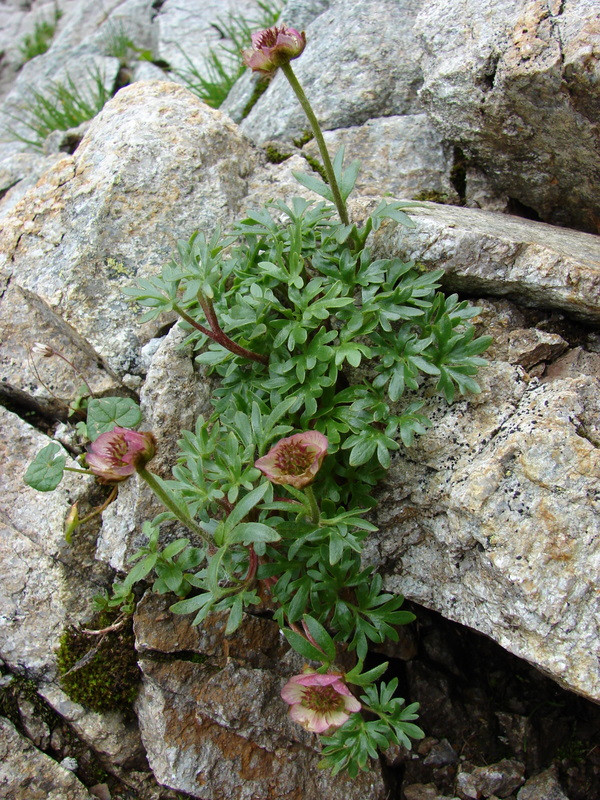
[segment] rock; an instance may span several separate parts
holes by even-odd
[[[51,166],[60,156],[55,154],[47,156],[36,153],[18,153],[3,159],[0,163],[0,217],[6,216],[29,189],[33,187],[43,172]]]
[[[501,798],[506,797],[523,783],[524,767],[522,763],[512,759],[504,759],[500,762],[482,767],[471,768],[468,764],[461,765],[457,777],[457,788],[462,797],[477,800],[481,798],[490,798],[494,795]]]
[[[110,368],[120,375],[139,372],[139,347],[156,334],[157,324],[140,327],[137,310],[121,294],[124,283],[156,272],[169,257],[178,237],[187,239],[197,227],[210,232],[219,224],[227,225],[237,213],[246,191],[246,177],[257,160],[253,150],[228,119],[173,83],[138,83],[122,90],[94,120],[76,154],[62,158],[17,205],[5,223],[0,244],[8,271],[21,288],[37,295],[91,343]],[[143,112],[144,125],[138,122]]]
[[[513,198],[538,213],[543,220],[597,232],[600,212],[598,187],[600,183],[598,121],[600,94],[598,51],[595,44],[600,31],[595,0],[575,0],[569,3],[513,0],[509,2],[449,0],[423,5],[413,26],[419,40],[424,81],[419,99],[444,138],[463,148],[470,162],[483,170],[496,192]]]
[[[598,446],[598,379],[586,376],[541,384],[526,381],[518,369],[497,361],[480,372],[483,393],[448,407],[429,400],[424,409],[435,425],[415,446],[396,456],[381,491],[377,511],[380,533],[366,545],[373,561],[384,565],[386,588],[492,637],[509,651],[531,662],[564,686],[591,699],[600,700],[600,672],[595,655],[599,601],[593,585],[598,555],[597,531],[600,526],[597,491],[600,462]]]
[[[227,66],[231,58],[225,53],[225,48],[231,48],[234,44],[225,37],[219,25],[220,20],[226,20],[231,16],[250,20],[258,18],[260,11],[255,0],[245,0],[238,2],[231,0],[207,0],[200,5],[194,0],[166,0],[161,6],[155,21],[158,27],[157,44],[157,55],[175,69],[186,73],[190,71],[190,60],[199,73],[208,78],[214,74],[210,66],[210,51],[214,50]]]
[[[420,784],[416,783],[404,786],[403,787],[403,792],[405,800],[458,800],[458,798],[448,798],[450,797],[440,795],[434,784]]]
[[[427,766],[443,766],[456,763],[458,760],[458,755],[447,739],[444,739],[438,743],[433,745],[423,762]]]
[[[325,132],[324,137],[330,153],[335,154],[341,146],[345,146],[345,164],[357,159],[362,162],[356,185],[356,192],[368,195],[390,195],[411,198],[422,194],[439,196],[458,202],[458,197],[450,181],[451,161],[447,149],[424,113],[372,119],[360,126]],[[303,152],[321,161],[316,141],[312,140],[303,148]]]
[[[39,693],[62,718],[68,722],[73,731],[107,763],[117,767],[132,768],[144,764],[144,753],[138,728],[131,720],[125,721],[120,711],[99,713],[91,711],[74,702],[54,683],[42,683],[39,688]]]
[[[23,422],[20,418],[0,407],[0,416],[3,434],[0,447],[0,484],[2,499],[1,523],[3,531],[0,541],[0,586],[2,614],[0,618],[0,657],[13,670],[26,673],[33,679],[53,679],[56,674],[56,649],[64,628],[83,619],[90,610],[92,596],[101,590],[107,571],[99,564],[94,564],[83,534],[76,547],[70,547],[64,542],[63,526],[65,515],[73,502],[86,496],[93,479],[84,476],[67,474],[57,491],[45,495],[23,485],[23,474],[28,464],[39,450],[49,443],[49,439]],[[77,466],[68,459],[67,465]]]
[[[247,800],[285,797],[312,800],[326,795],[337,800],[361,800],[365,797],[382,800],[387,794],[378,766],[352,780],[342,773],[334,778],[327,772],[316,768],[319,757],[313,737],[291,721],[279,693],[284,681],[301,667],[301,659],[288,651],[282,658],[282,641],[276,624],[266,619],[254,619],[248,616],[229,642],[229,655],[224,651],[220,621],[215,630],[207,632],[207,624],[197,631],[184,631],[191,618],[181,618],[172,629],[170,612],[156,613],[160,598],[148,598],[136,611],[136,623],[144,682],[136,707],[149,762],[159,782],[203,800]],[[156,660],[156,653],[171,653],[169,660]],[[189,645],[198,657],[190,659]]]
[[[544,376],[544,380],[552,380],[566,378],[575,378],[582,373],[592,375],[600,378],[600,353],[588,352],[581,347],[577,347],[570,350],[563,356],[547,367]]]
[[[551,361],[564,352],[568,347],[568,343],[559,335],[550,333],[533,328],[515,329],[509,335],[508,361],[512,364],[519,364],[527,370],[543,361]]]
[[[475,293],[512,298],[521,304],[528,306],[563,309],[579,319],[597,323],[600,319],[600,239],[589,234],[564,230],[540,223],[491,212],[426,203],[424,207],[409,210],[416,227],[385,225],[375,235],[374,252],[381,257],[397,256],[422,263],[430,269],[444,268],[444,284],[450,290],[464,292],[471,296]]]
[[[0,345],[0,366],[2,373],[0,396],[9,401],[49,416],[65,419],[68,415],[68,407],[82,389],[87,395],[91,391],[97,396],[112,394],[128,395],[129,391],[103,364],[101,358],[81,335],[69,325],[36,294],[20,287],[17,281],[9,279],[0,300],[0,327],[2,334]],[[60,355],[47,358],[31,351],[36,342],[44,343]]]
[[[421,5],[421,0],[365,0],[358,4],[352,0],[335,0],[306,28],[307,44],[303,56],[294,62],[294,70],[323,128],[327,130],[357,126],[373,118],[418,113],[421,109],[416,95],[423,79],[414,55],[416,42],[412,32],[413,21]],[[268,89],[259,99],[241,125],[242,131],[259,143],[271,140],[289,140],[301,134],[309,125],[283,73],[275,75]]]
[[[517,800],[570,800],[564,792],[558,780],[557,772],[555,767],[551,767],[526,781],[517,794]]]
[[[35,748],[29,741],[21,736],[10,722],[0,717],[0,791],[7,800],[63,800],[67,797],[71,800],[91,800],[91,796],[83,785],[74,775],[51,758]]]

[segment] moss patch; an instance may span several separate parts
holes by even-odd
[[[435,190],[423,190],[413,196],[413,199],[417,201],[425,201],[443,204],[449,204],[448,194]]]
[[[321,162],[317,159],[304,153],[300,154],[304,157],[311,169],[319,175],[325,183],[329,183],[325,170]]]
[[[268,163],[278,164],[283,162],[290,158],[292,154],[279,151],[274,145],[267,145],[264,149]]]
[[[306,144],[314,138],[314,134],[308,129],[303,131],[303,132],[297,139],[293,139],[293,143],[297,148],[301,149]]]
[[[71,699],[94,711],[125,710],[130,708],[138,692],[140,676],[134,642],[132,622],[128,621],[123,628],[98,636],[87,635],[71,628],[62,635],[58,657],[58,664],[61,686]],[[109,626],[115,620],[102,613],[87,625],[91,630]]]

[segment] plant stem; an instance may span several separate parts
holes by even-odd
[[[208,306],[212,312],[210,319],[202,301],[201,303],[202,307],[211,326],[210,330],[196,321],[182,309],[176,305],[173,306],[174,310],[187,322],[206,336],[236,355],[267,365],[269,360],[267,356],[256,353],[240,345],[228,337],[218,324],[212,303]]]
[[[321,130],[319,123],[301,86],[290,64],[288,63],[281,66],[283,72],[291,86],[310,124],[319,148],[326,174],[341,221],[345,226],[350,224],[346,206],[343,199],[336,179],[331,161]]]
[[[204,541],[209,545],[213,544],[212,540],[204,530],[190,519],[183,516],[172,499],[162,486],[156,475],[150,472],[144,467],[136,467],[136,471],[140,476],[148,485],[164,506],[168,509],[191,531],[197,534]]]
[[[311,516],[311,520],[314,524],[318,524],[320,520],[320,511],[311,485],[305,486],[305,494],[308,499],[310,504]]]

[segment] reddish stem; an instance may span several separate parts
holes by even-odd
[[[228,337],[218,324],[212,303],[201,299],[201,305],[209,323],[212,326],[210,330],[196,321],[182,309],[179,306],[173,307],[181,317],[193,327],[209,338],[222,346],[226,349],[235,354],[262,364],[267,365],[269,360],[267,356],[262,355],[243,347]]]
[[[247,583],[251,582],[255,577],[259,562],[256,554],[252,545],[248,547],[249,561],[248,571],[246,576],[243,582]]]

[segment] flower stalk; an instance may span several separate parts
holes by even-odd
[[[196,534],[211,547],[213,546],[213,541],[203,529],[190,519],[183,516],[167,491],[161,485],[156,475],[147,470],[144,466],[138,466],[136,470],[139,476],[146,482],[149,487],[165,507],[174,514],[179,521],[192,532]]]
[[[281,64],[282,70],[297,98],[308,120],[319,148],[328,182],[331,189],[336,207],[341,221],[345,226],[350,224],[348,213],[337,182],[330,157],[327,148],[318,120],[290,64]]]

